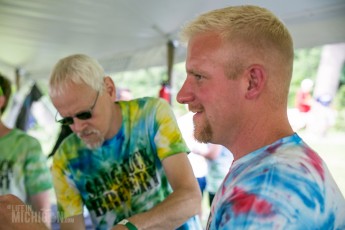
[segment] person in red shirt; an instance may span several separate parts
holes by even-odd
[[[312,98],[311,93],[313,85],[313,81],[310,79],[304,79],[301,83],[301,87],[296,96],[296,106],[300,112],[304,113],[309,112],[311,108],[311,104]]]

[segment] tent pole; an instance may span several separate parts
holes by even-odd
[[[169,40],[167,44],[167,64],[168,69],[167,73],[168,77],[167,81],[170,86],[171,86],[172,80],[172,73],[173,69],[174,59],[175,46],[173,41],[171,40]]]
[[[19,90],[21,85],[20,82],[21,84],[21,73],[20,68],[16,68],[15,71],[15,80],[16,90]]]

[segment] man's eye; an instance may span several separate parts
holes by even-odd
[[[195,79],[197,80],[201,80],[203,77],[201,75],[195,74],[194,75]]]

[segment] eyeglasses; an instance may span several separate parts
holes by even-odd
[[[92,118],[92,110],[93,110],[95,106],[99,95],[99,91],[98,90],[96,98],[93,104],[90,108],[89,110],[81,112],[73,116],[69,117],[65,117],[59,120],[57,119],[58,113],[57,113],[55,117],[55,121],[61,123],[61,124],[66,126],[68,125],[72,125],[74,122],[73,118],[77,118],[81,120],[87,120],[91,118]]]

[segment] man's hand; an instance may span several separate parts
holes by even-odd
[[[126,226],[122,225],[116,225],[114,226],[113,226],[111,230],[128,230],[128,228]]]

